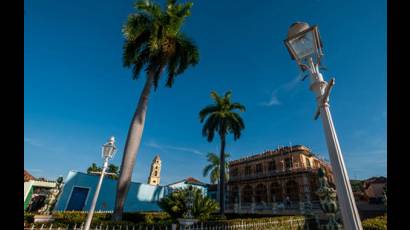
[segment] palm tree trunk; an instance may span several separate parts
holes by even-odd
[[[138,105],[135,112],[130,125],[126,142],[124,149],[124,154],[122,160],[119,178],[117,184],[117,189],[114,212],[112,218],[114,221],[118,221],[122,219],[123,210],[125,201],[131,181],[132,173],[134,166],[136,157],[140,144],[144,126],[148,102],[148,99],[153,82],[153,74],[150,73],[147,78],[145,85],[139,99]]]
[[[220,180],[219,193],[220,212],[221,217],[222,216],[224,215],[225,207],[225,198],[224,194],[225,186],[225,152],[224,154],[225,148],[225,135],[221,135],[221,141],[220,160],[220,177],[219,182]]]

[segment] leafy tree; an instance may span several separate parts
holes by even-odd
[[[119,167],[113,164],[109,164],[109,165],[106,171],[107,173],[111,173],[106,175],[104,176],[110,178],[114,179],[118,179],[119,172],[118,171]],[[87,169],[87,174],[92,174],[92,172],[102,172],[102,168],[97,166],[95,163],[91,163],[93,164]]]
[[[219,183],[220,163],[220,159],[218,155],[214,153],[208,153],[207,155],[207,159],[209,163],[203,170],[203,176],[206,177],[208,176],[209,173],[211,183],[214,184],[217,182]],[[229,153],[225,153],[225,159],[229,158],[230,156],[230,154]],[[225,162],[225,170],[229,169],[228,168],[228,164],[229,163]],[[225,180],[228,180],[228,173],[225,173]]]
[[[172,219],[176,220],[178,218],[183,218],[185,213],[187,212],[187,208],[185,204],[187,197],[188,192],[188,188],[183,189],[177,189],[167,196],[161,199],[159,203],[160,208],[162,209],[170,215]],[[201,190],[193,187],[193,195],[194,201],[192,211],[192,215],[199,220],[203,221],[209,218],[211,214],[217,210],[218,206],[217,202],[210,198],[202,194]]]
[[[135,4],[136,11],[138,12],[130,15],[122,30],[125,37],[123,53],[123,63],[125,67],[132,68],[133,79],[138,79],[139,75],[143,69],[146,73],[146,80],[136,109],[129,128],[127,139],[125,144],[120,173],[117,189],[113,219],[117,221],[122,219],[123,208],[130,184],[133,169],[136,157],[140,144],[143,131],[150,92],[152,87],[156,90],[162,73],[166,70],[167,77],[166,82],[166,87],[172,87],[176,77],[181,74],[190,66],[196,65],[199,61],[199,50],[191,39],[181,32],[181,28],[185,20],[190,14],[190,10],[193,4],[189,2],[177,5],[176,0],[167,0],[164,8],[150,0],[138,0]]]
[[[199,114],[200,120],[201,123],[205,121],[202,131],[202,135],[210,142],[214,139],[215,133],[219,134],[221,143],[220,156],[220,177],[219,181],[220,183],[219,189],[220,213],[222,217],[224,214],[224,206],[225,208],[224,199],[225,201],[224,193],[225,187],[224,189],[225,171],[225,153],[226,135],[230,133],[233,134],[234,140],[240,138],[242,131],[245,127],[243,120],[237,112],[234,111],[238,110],[241,112],[245,112],[245,107],[239,103],[233,103],[231,100],[232,93],[228,90],[222,98],[215,91],[211,92],[211,96],[214,101],[214,104],[209,105],[202,109]]]

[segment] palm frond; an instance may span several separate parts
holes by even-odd
[[[201,124],[203,122],[206,116],[214,112],[218,111],[219,107],[214,105],[209,105],[207,106],[201,110],[199,114]]]
[[[214,166],[215,165],[210,164],[206,166],[203,170],[203,175],[204,177],[208,176],[209,172],[211,171]]]

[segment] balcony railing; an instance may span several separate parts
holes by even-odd
[[[317,168],[303,168],[299,167],[297,168],[289,168],[282,170],[284,169],[279,170],[265,171],[259,173],[255,173],[247,175],[240,175],[236,176],[230,175],[229,181],[231,182],[235,181],[246,180],[262,178],[274,176],[278,176],[287,174],[291,173],[306,172],[317,172]]]

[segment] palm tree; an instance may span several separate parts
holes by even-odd
[[[214,153],[208,153],[207,155],[207,159],[210,164],[207,165],[203,170],[203,176],[206,177],[208,176],[209,173],[211,183],[214,184],[217,182],[219,183],[220,164],[220,160],[219,156]],[[230,156],[230,154],[229,153],[225,153],[225,159],[229,158]],[[228,164],[229,163],[225,162],[225,170],[229,169],[228,168]],[[228,173],[225,173],[225,180],[229,179],[228,178]]]
[[[132,67],[133,79],[137,79],[142,69],[146,72],[147,77],[135,112],[130,125],[124,150],[118,183],[113,220],[121,220],[125,199],[130,185],[132,172],[142,136],[150,91],[152,87],[156,90],[161,75],[166,68],[167,73],[166,86],[171,88],[176,76],[182,74],[189,66],[193,66],[197,64],[199,60],[199,51],[194,42],[180,31],[186,17],[190,15],[190,10],[192,3],[177,4],[175,0],[167,0],[165,9],[161,9],[160,5],[156,4],[149,0],[139,0],[134,4],[138,12],[130,15],[123,28],[123,32],[125,39],[123,54],[123,62],[125,67]]]
[[[241,136],[241,132],[245,127],[244,123],[242,119],[239,114],[234,111],[238,110],[241,112],[245,112],[245,107],[239,103],[231,103],[231,97],[232,93],[229,91],[225,93],[224,97],[219,96],[215,91],[211,92],[211,96],[214,101],[214,104],[206,106],[205,108],[200,111],[199,115],[201,124],[206,119],[202,130],[202,134],[210,143],[213,139],[216,132],[219,136],[221,141],[220,158],[220,172],[219,176],[220,188],[219,193],[220,209],[220,213],[222,217],[224,214],[224,210],[225,206],[224,201],[224,181],[225,177],[222,175],[225,175],[225,154],[226,134],[232,133],[235,141]]]
[[[189,187],[182,189],[177,189],[167,196],[161,199],[158,205],[159,205],[162,210],[169,214],[174,221],[178,219],[183,217],[187,210],[186,203],[188,192]],[[218,203],[209,197],[203,195],[200,189],[192,187],[192,191],[194,200],[193,205],[192,211],[192,215],[196,218],[202,221],[207,220],[213,212],[215,212],[218,208]]]
[[[101,167],[99,167],[95,164],[97,163],[92,163],[92,164],[89,168],[88,166],[87,173],[87,174],[91,174],[91,172],[100,172],[102,171]]]

